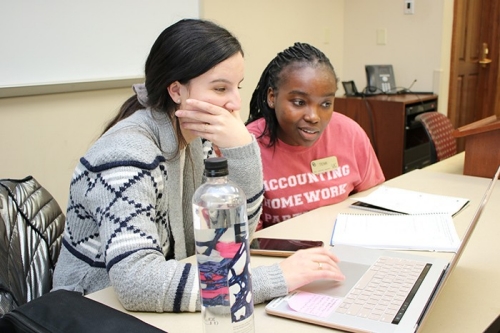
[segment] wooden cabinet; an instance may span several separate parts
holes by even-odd
[[[430,141],[422,125],[413,119],[422,112],[437,111],[437,96],[430,94],[422,95],[406,94],[404,95],[381,95],[366,97],[335,97],[334,110],[347,116],[354,120],[364,129],[371,141],[380,163],[386,179],[390,179],[412,170],[431,164],[430,157]]]

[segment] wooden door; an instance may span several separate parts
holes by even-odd
[[[455,0],[450,72],[450,78],[448,114],[455,128],[468,124],[494,114],[500,115],[500,79],[499,75],[500,21],[500,1],[492,0]],[[458,151],[464,151],[464,140],[458,140]],[[486,59],[492,62],[483,65],[479,63]],[[486,47],[489,52],[485,55],[483,51]]]

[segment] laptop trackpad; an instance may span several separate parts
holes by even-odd
[[[340,282],[327,280],[322,280],[313,282],[298,289],[309,292],[319,294],[327,295],[335,297],[344,297],[359,280],[365,272],[369,269],[370,265],[366,265],[348,262],[340,262],[339,266],[342,272],[346,277],[345,281]]]

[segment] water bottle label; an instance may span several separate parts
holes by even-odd
[[[224,321],[241,324],[242,328],[251,325],[251,333],[253,329],[253,302],[247,234],[244,225],[237,224],[232,227],[226,228],[195,230],[196,246],[200,286],[202,309],[206,326],[215,326],[224,325],[220,321]],[[248,330],[237,330],[243,332]]]

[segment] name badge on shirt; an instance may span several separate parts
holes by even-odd
[[[337,158],[336,156],[332,156],[326,158],[315,160],[311,162],[311,168],[313,173],[316,174],[334,170],[338,168],[338,163]]]

